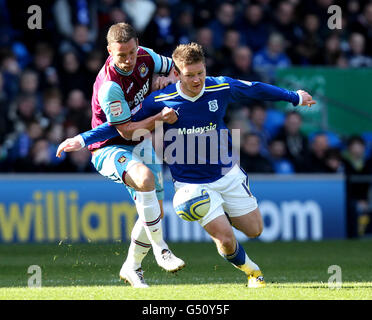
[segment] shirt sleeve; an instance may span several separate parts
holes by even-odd
[[[174,64],[171,58],[166,57],[158,54],[156,53],[151,49],[144,47],[141,48],[148,52],[154,61],[155,66],[154,69],[154,73],[168,75]]]
[[[120,86],[116,82],[110,81],[106,81],[100,88],[98,94],[98,98],[100,105],[106,116],[107,120],[110,125],[117,125],[125,123],[131,120],[131,114],[130,109],[125,99],[124,94]]]
[[[155,102],[155,100],[161,93],[161,91],[156,91],[152,93],[152,94],[145,98],[141,104],[132,109],[132,121],[137,122],[143,120],[160,112],[166,105],[162,102]]]
[[[119,134],[115,127],[108,124],[108,122],[106,122],[90,130],[80,134],[80,135],[84,142],[84,145],[87,146],[100,141],[104,141],[104,140],[113,138],[119,136]]]
[[[291,102],[294,106],[298,105],[300,101],[300,97],[296,92],[287,90],[276,86],[255,81],[255,82],[244,81],[242,80],[237,80],[226,77],[226,81],[230,84],[231,92],[231,102],[237,102],[247,100],[275,101],[284,101]]]

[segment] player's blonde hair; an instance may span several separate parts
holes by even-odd
[[[205,64],[205,59],[204,52],[202,46],[196,43],[192,42],[193,43],[178,45],[174,51],[173,50],[172,58],[175,64],[175,67],[178,72],[180,72],[179,68],[185,66],[185,65],[189,65],[201,62]]]
[[[130,24],[126,23],[119,23],[112,25],[109,30],[106,37],[108,45],[109,45],[114,42],[125,43],[131,40],[132,38],[136,40],[137,38],[137,34],[135,30]]]

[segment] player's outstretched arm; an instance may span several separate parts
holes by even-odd
[[[106,122],[95,128],[80,134],[72,138],[68,138],[61,143],[58,148],[56,154],[57,157],[61,157],[62,152],[71,152],[80,150],[84,147],[100,141],[102,141],[119,136],[119,134],[114,126],[111,126]]]
[[[316,104],[316,102],[312,97],[310,94],[303,90],[296,90],[297,94],[301,97],[299,105],[303,106],[307,106],[311,107],[311,105]]]
[[[312,98],[310,94],[303,90],[294,91],[290,91],[276,86],[260,82],[252,82],[240,80],[237,80],[227,77],[224,78],[228,81],[232,90],[232,102],[240,102],[246,99],[252,99],[264,101],[284,101],[291,102],[295,106],[310,106],[316,103]]]
[[[124,138],[131,139],[134,133],[137,131],[137,133],[144,129],[150,131],[152,131],[155,127],[156,121],[165,122],[171,124],[177,121],[178,118],[176,113],[172,108],[164,107],[159,113],[152,117],[147,118],[141,121],[135,122],[129,122],[123,125],[117,126],[111,126],[106,122],[90,130],[80,134],[72,138],[69,138],[63,141],[59,146],[56,153],[56,157],[61,157],[62,152],[70,152],[77,151],[96,142],[107,140],[121,135],[120,130],[122,130],[125,134]]]

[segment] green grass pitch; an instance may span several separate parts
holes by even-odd
[[[248,254],[263,270],[268,287],[259,289],[247,289],[245,275],[233,267],[218,255],[213,243],[170,243],[171,249],[186,261],[186,268],[176,274],[166,273],[156,265],[152,252],[144,259],[143,266],[149,289],[135,289],[120,281],[117,276],[128,249],[128,243],[100,244],[91,243],[81,244],[72,243],[40,244],[0,244],[0,300],[61,299],[91,299],[104,300],[108,299],[141,300],[186,300],[190,299],[197,300],[304,300],[372,300],[372,239],[361,240],[326,241],[314,242],[281,242],[265,243],[257,241],[250,241],[242,243]],[[27,272],[29,265],[37,265],[41,267],[42,288],[29,288],[27,284],[30,276]],[[333,265],[340,266],[342,274],[342,287],[338,289],[330,288],[328,280],[334,273],[328,273],[328,268]]]

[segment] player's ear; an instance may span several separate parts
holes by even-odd
[[[111,55],[111,50],[110,45],[107,45],[107,50],[110,55]]]

